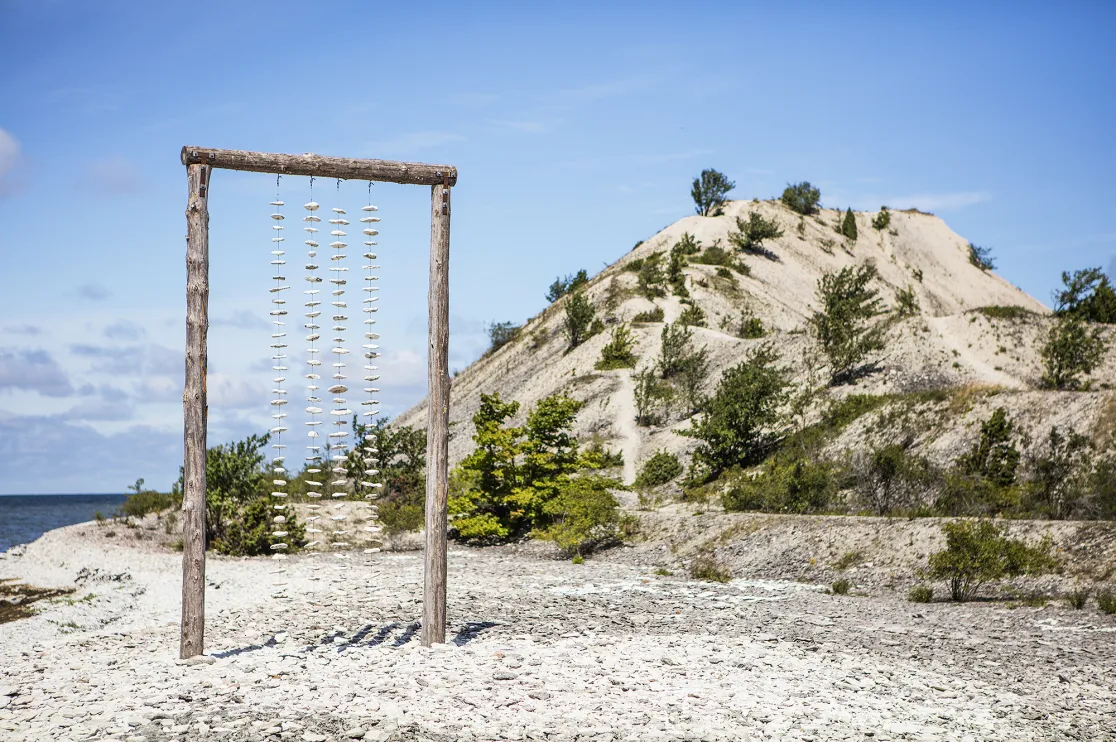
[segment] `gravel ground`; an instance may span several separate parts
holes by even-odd
[[[1007,608],[998,603],[916,605],[893,597],[831,596],[814,586],[790,581],[736,579],[725,585],[655,574],[651,567],[614,557],[573,565],[510,549],[450,550],[449,644],[426,650],[418,645],[422,567],[420,554],[386,554],[342,560],[323,554],[285,561],[288,599],[273,598],[276,561],[210,558],[206,640],[211,663],[176,663],[180,556],[141,542],[96,540],[96,526],[73,526],[0,558],[0,576],[43,586],[77,586],[75,594],[45,606],[30,618],[0,626],[0,740],[136,740],[594,740],[1095,740],[1116,738],[1116,620],[1090,608]]]

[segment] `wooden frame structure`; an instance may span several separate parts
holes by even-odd
[[[449,375],[448,371],[449,305],[450,190],[457,182],[457,169],[451,166],[366,159],[331,158],[312,154],[292,155],[186,147],[180,153],[188,177],[186,324],[185,388],[183,398],[184,422],[183,569],[180,657],[184,659],[204,654],[207,407],[206,387],[209,280],[208,198],[214,169],[424,185],[431,186],[431,229],[428,308],[429,321],[427,460],[425,503],[425,564],[421,639],[423,646],[445,642],[446,612]]]

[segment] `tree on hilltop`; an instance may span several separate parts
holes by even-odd
[[[731,181],[723,174],[713,169],[704,169],[699,177],[694,179],[691,191],[691,195],[695,203],[695,211],[702,216],[715,216],[719,214],[729,192],[735,187],[735,183]]]

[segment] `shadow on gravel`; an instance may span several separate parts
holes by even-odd
[[[221,652],[213,652],[210,656],[220,659],[260,650],[260,649],[273,647],[278,645],[275,637],[271,637],[263,644],[254,645],[228,650]]]
[[[449,642],[457,646],[464,646],[478,636],[482,631],[499,625],[498,623],[492,622],[468,622],[463,627],[451,641]]]

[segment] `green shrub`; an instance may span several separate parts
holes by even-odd
[[[379,521],[388,535],[395,535],[422,529],[424,525],[424,507],[422,503],[408,502],[400,500],[388,500],[378,505]]]
[[[863,555],[858,551],[850,551],[845,553],[842,557],[835,561],[832,565],[833,568],[839,570],[844,570],[863,561]]]
[[[671,287],[674,295],[684,298],[689,297],[689,292],[685,285],[685,275],[682,270],[687,264],[686,253],[677,245],[670,250],[666,275],[667,281]]]
[[[1107,275],[1098,267],[1076,271],[1071,274],[1063,271],[1062,278],[1065,288],[1054,293],[1055,312],[1060,315],[1069,316],[1084,321],[1111,324],[1116,322],[1116,292],[1113,288]]]
[[[704,581],[723,583],[729,582],[732,578],[731,570],[727,566],[723,565],[711,554],[704,554],[692,559],[689,570],[691,578]]]
[[[766,219],[756,212],[751,212],[746,222],[738,216],[735,220],[737,232],[730,232],[728,236],[730,243],[738,249],[743,251],[767,253],[763,248],[763,241],[770,239],[776,239],[785,234],[775,219]]]
[[[841,579],[833,582],[831,585],[831,593],[835,595],[848,595],[849,592],[852,586],[849,580],[845,579]]]
[[[490,340],[490,345],[489,352],[495,351],[516,339],[520,331],[521,327],[512,322],[491,323],[487,326],[487,330]]]
[[[779,356],[769,342],[752,350],[741,363],[724,371],[714,394],[704,406],[704,414],[683,433],[700,441],[694,457],[697,463],[714,475],[738,464],[746,465],[762,459],[773,443],[783,436],[783,417],[781,409],[787,398],[788,379],[786,371],[778,365]]]
[[[219,553],[236,556],[245,556],[272,553],[272,546],[282,542],[296,547],[305,542],[305,530],[303,525],[297,521],[291,509],[281,511],[283,515],[278,516],[266,495],[250,501],[239,510],[236,517],[227,520],[221,536],[213,542],[213,548]],[[273,522],[276,517],[284,518],[286,522],[278,523]]]
[[[636,487],[656,487],[672,481],[683,473],[683,467],[676,455],[661,450],[656,452],[644,463],[635,481]]]
[[[836,273],[826,273],[818,280],[817,295],[823,309],[813,314],[809,321],[819,344],[829,363],[832,384],[838,384],[854,380],[871,355],[884,347],[884,335],[888,326],[888,320],[875,320],[884,313],[878,290],[868,287],[879,275],[874,265],[867,264],[855,267],[849,266]]]
[[[910,602],[921,603],[932,603],[934,591],[932,586],[928,585],[917,585],[912,587],[908,594],[908,598]]]
[[[563,553],[580,556],[599,546],[616,541],[618,537],[619,505],[609,489],[618,484],[615,480],[594,476],[581,476],[561,481],[555,496],[544,504],[543,510],[548,524],[535,534],[542,539],[553,541]]]
[[[1086,502],[1090,488],[1088,478],[1089,469],[1093,455],[1093,445],[1090,439],[1071,428],[1064,431],[1053,425],[1041,448],[1036,447],[1029,458],[1028,509],[1054,519],[1062,519],[1075,515],[1087,515],[1090,508]]]
[[[1073,390],[1083,388],[1080,376],[1091,374],[1102,361],[1107,349],[1107,343],[1099,328],[1089,329],[1085,322],[1072,315],[1065,315],[1057,318],[1048,333],[1046,341],[1040,351],[1044,365],[1043,386],[1063,390]]]
[[[665,313],[663,308],[659,306],[655,306],[652,310],[650,310],[636,314],[632,319],[632,323],[654,323],[663,322],[665,318]]]
[[[660,354],[658,362],[658,367],[662,378],[667,379],[682,372],[686,360],[693,352],[692,344],[693,332],[685,323],[677,322],[664,325],[660,338]]]
[[[1059,565],[1051,553],[1053,542],[1047,535],[1038,546],[1029,546],[1024,542],[1006,537],[1006,529],[987,520],[950,522],[941,526],[947,541],[946,549],[930,555],[928,574],[930,578],[947,582],[952,600],[960,602],[971,599],[982,584],[1025,574],[1039,574],[1053,570]]]
[[[843,236],[854,242],[858,239],[858,234],[855,216],[849,207],[842,221],[840,231]]]
[[[177,508],[181,506],[181,497],[173,493],[162,493],[152,490],[143,488],[145,480],[141,478],[128,488],[131,492],[125,501],[119,508],[119,515],[126,517],[141,518],[152,512],[158,512],[172,508]]]
[[[576,291],[567,298],[565,305],[565,318],[563,328],[567,338],[569,350],[575,348],[591,336],[590,330],[595,318],[595,310],[583,291]]]
[[[613,329],[610,341],[602,348],[600,360],[595,365],[596,370],[608,370],[626,368],[634,368],[638,359],[634,352],[634,342],[629,327],[623,323]]]
[[[871,226],[878,231],[886,229],[890,226],[891,220],[891,214],[886,206],[881,206],[881,211],[872,219]]]
[[[700,326],[704,327],[706,322],[706,317],[704,312],[698,305],[690,305],[680,314],[678,322],[684,326]]]
[[[701,249],[701,242],[685,231],[673,248],[673,249],[678,250],[682,255],[689,256],[698,254]]]
[[[634,258],[625,265],[625,270],[628,271],[638,273],[642,268],[645,261],[644,258]]]
[[[648,426],[657,423],[664,412],[675,398],[674,390],[668,383],[661,381],[655,371],[651,368],[646,368],[633,375],[634,387],[633,393],[636,409],[636,423],[640,426]]]
[[[586,270],[582,269],[575,274],[568,275],[564,278],[560,277],[556,278],[555,282],[549,287],[546,297],[547,301],[552,303],[588,284],[589,279]]]
[[[1017,320],[1026,318],[1034,315],[1034,312],[1019,306],[1012,305],[1008,306],[993,305],[976,308],[972,311],[980,313],[991,319]]]
[[[1086,606],[1090,591],[1088,589],[1077,587],[1070,591],[1067,595],[1067,602],[1074,610],[1082,610]]]
[[[896,294],[896,311],[899,318],[918,315],[920,312],[920,305],[917,296],[913,287],[909,286],[907,288],[899,290]]]
[[[809,215],[815,212],[820,201],[820,190],[812,186],[809,182],[804,181],[797,184],[788,184],[781,197],[781,202],[797,214]]]
[[[692,182],[691,196],[694,200],[696,213],[702,216],[717,216],[721,211],[727,195],[735,186],[734,182],[728,180],[725,175],[713,169],[706,169]]]
[[[738,261],[734,253],[716,245],[704,249],[700,254],[693,258],[691,262],[701,264],[719,266],[733,270],[742,275],[750,275],[750,268],[746,265]]]
[[[802,514],[827,510],[836,498],[839,488],[839,472],[835,466],[827,462],[815,462],[803,456],[786,455],[771,457],[760,474],[754,477],[742,476],[722,497],[722,504],[726,511],[751,511]]]
[[[656,568],[654,574],[658,576],[673,576],[673,572],[664,568]]]
[[[1116,613],[1116,593],[1108,589],[1097,591],[1096,598],[1097,606],[1103,613],[1111,615]]]
[[[961,471],[967,474],[980,477],[1000,487],[1005,487],[1014,483],[1017,469],[1020,459],[1020,453],[1012,441],[1015,425],[1007,418],[1005,409],[1001,407],[995,410],[989,419],[981,424],[980,438],[967,453],[958,458],[957,463]]]
[[[834,432],[839,432],[860,417],[873,411],[888,403],[888,398],[880,395],[852,394],[831,402],[822,414],[822,422],[824,426]]]
[[[641,295],[650,299],[666,296],[664,284],[666,280],[666,276],[661,264],[663,252],[656,252],[645,258],[638,273],[638,284]]]
[[[869,452],[860,463],[858,475],[858,487],[872,509],[878,515],[887,515],[898,509],[906,509],[914,506],[930,477],[928,461],[913,455],[908,450],[910,440],[899,443],[885,444]]]
[[[991,253],[991,248],[985,247],[980,247],[970,242],[968,245],[969,255],[969,260],[972,265],[983,271],[989,271],[994,270],[995,266]]]

